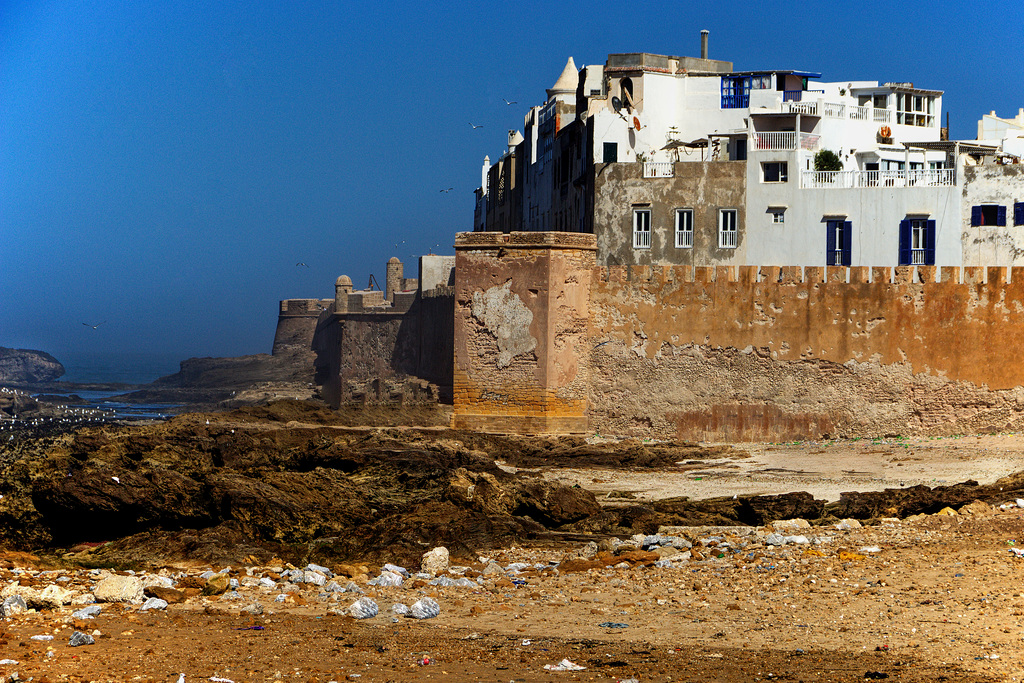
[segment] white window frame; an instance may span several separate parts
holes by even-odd
[[[651,208],[633,208],[633,249],[651,249]]]
[[[785,224],[785,209],[771,209],[770,212],[772,216],[772,224]]]
[[[910,218],[910,237],[911,259],[911,265],[924,265],[926,262],[926,245],[928,224],[929,218]]]
[[[692,208],[683,208],[675,210],[675,248],[693,248],[693,225],[694,213]]]
[[[783,183],[788,182],[788,162],[784,161],[773,161],[771,162],[762,162],[762,175],[761,179],[763,183]],[[767,171],[769,166],[777,166],[779,167],[779,176],[778,180],[767,180]]]
[[[738,243],[738,209],[719,209],[718,220],[719,248],[736,248]]]

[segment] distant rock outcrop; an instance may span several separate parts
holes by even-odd
[[[11,383],[16,384],[45,382],[55,380],[64,375],[65,367],[51,355],[42,351],[22,349],[15,349],[0,347],[0,383]]]

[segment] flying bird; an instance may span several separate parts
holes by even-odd
[[[440,190],[441,193],[447,193],[453,190],[454,189],[453,187],[449,187],[449,188]]]
[[[95,325],[92,325],[88,323],[84,322],[82,324],[93,329],[97,329],[100,325],[105,324],[106,320],[102,322]]]
[[[296,267],[305,267],[309,268],[309,266],[303,262],[298,262],[297,264],[296,262]]]
[[[517,101],[509,101],[506,99],[502,98],[505,103],[510,106],[514,104],[517,104]]]
[[[482,124],[480,125],[473,124],[470,122],[469,124],[473,129],[482,128],[483,126]]]

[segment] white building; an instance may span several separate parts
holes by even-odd
[[[1016,120],[989,116],[979,123],[979,141],[948,142],[941,126],[942,91],[917,88],[913,84],[874,81],[821,82],[819,72],[783,69],[735,72],[729,62],[707,59],[707,32],[702,33],[702,58],[613,53],[604,65],[587,66],[577,72],[571,57],[544,104],[531,109],[525,119],[523,142],[514,146],[493,167],[479,191],[475,229],[594,231],[599,245],[599,264],[692,264],[692,265],[1024,265],[1024,239],[1018,239],[1012,227],[1024,223],[1024,179],[1013,164],[1024,148],[1024,110]],[[494,167],[516,169],[500,177],[503,221],[487,221],[487,216],[497,210]],[[815,158],[823,149],[834,153],[841,170],[815,170]]]

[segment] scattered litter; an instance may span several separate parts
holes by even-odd
[[[440,607],[436,601],[429,597],[424,597],[412,605],[409,609],[409,616],[418,619],[428,619],[436,617],[440,614]]]
[[[599,627],[605,628],[620,629],[628,628],[628,624],[624,623],[616,622],[604,622],[600,624],[599,623]]]
[[[523,646],[528,646],[532,644],[532,641],[529,639],[524,639],[521,644]]]
[[[31,640],[40,641],[48,641],[53,640],[54,636],[50,635],[34,635],[30,637]]]
[[[78,631],[74,631],[69,640],[69,646],[74,647],[85,645],[90,645],[95,643],[93,636]]]
[[[237,628],[236,630],[244,631],[249,630],[263,630],[266,628],[263,626],[255,625],[257,626],[252,626]]]
[[[859,552],[864,553],[880,553],[882,549],[878,546],[866,546],[859,549]]]
[[[377,616],[379,609],[375,601],[368,597],[362,597],[352,604],[349,608],[349,614],[353,617],[359,619],[371,618]]]
[[[417,660],[417,663],[421,666],[431,665],[431,661],[430,657],[425,655],[421,658]]]
[[[576,671],[585,670],[585,667],[575,664],[566,658],[557,664],[547,664],[543,666],[544,669],[552,671]]]
[[[873,671],[869,671],[864,674],[864,680],[880,680],[889,678],[889,674],[883,672]]]
[[[215,683],[235,683],[232,679],[223,678],[219,677],[212,677],[207,679]]]
[[[17,660],[9,659],[3,659],[1,660],[0,661],[0,665],[16,665],[19,663]]]

